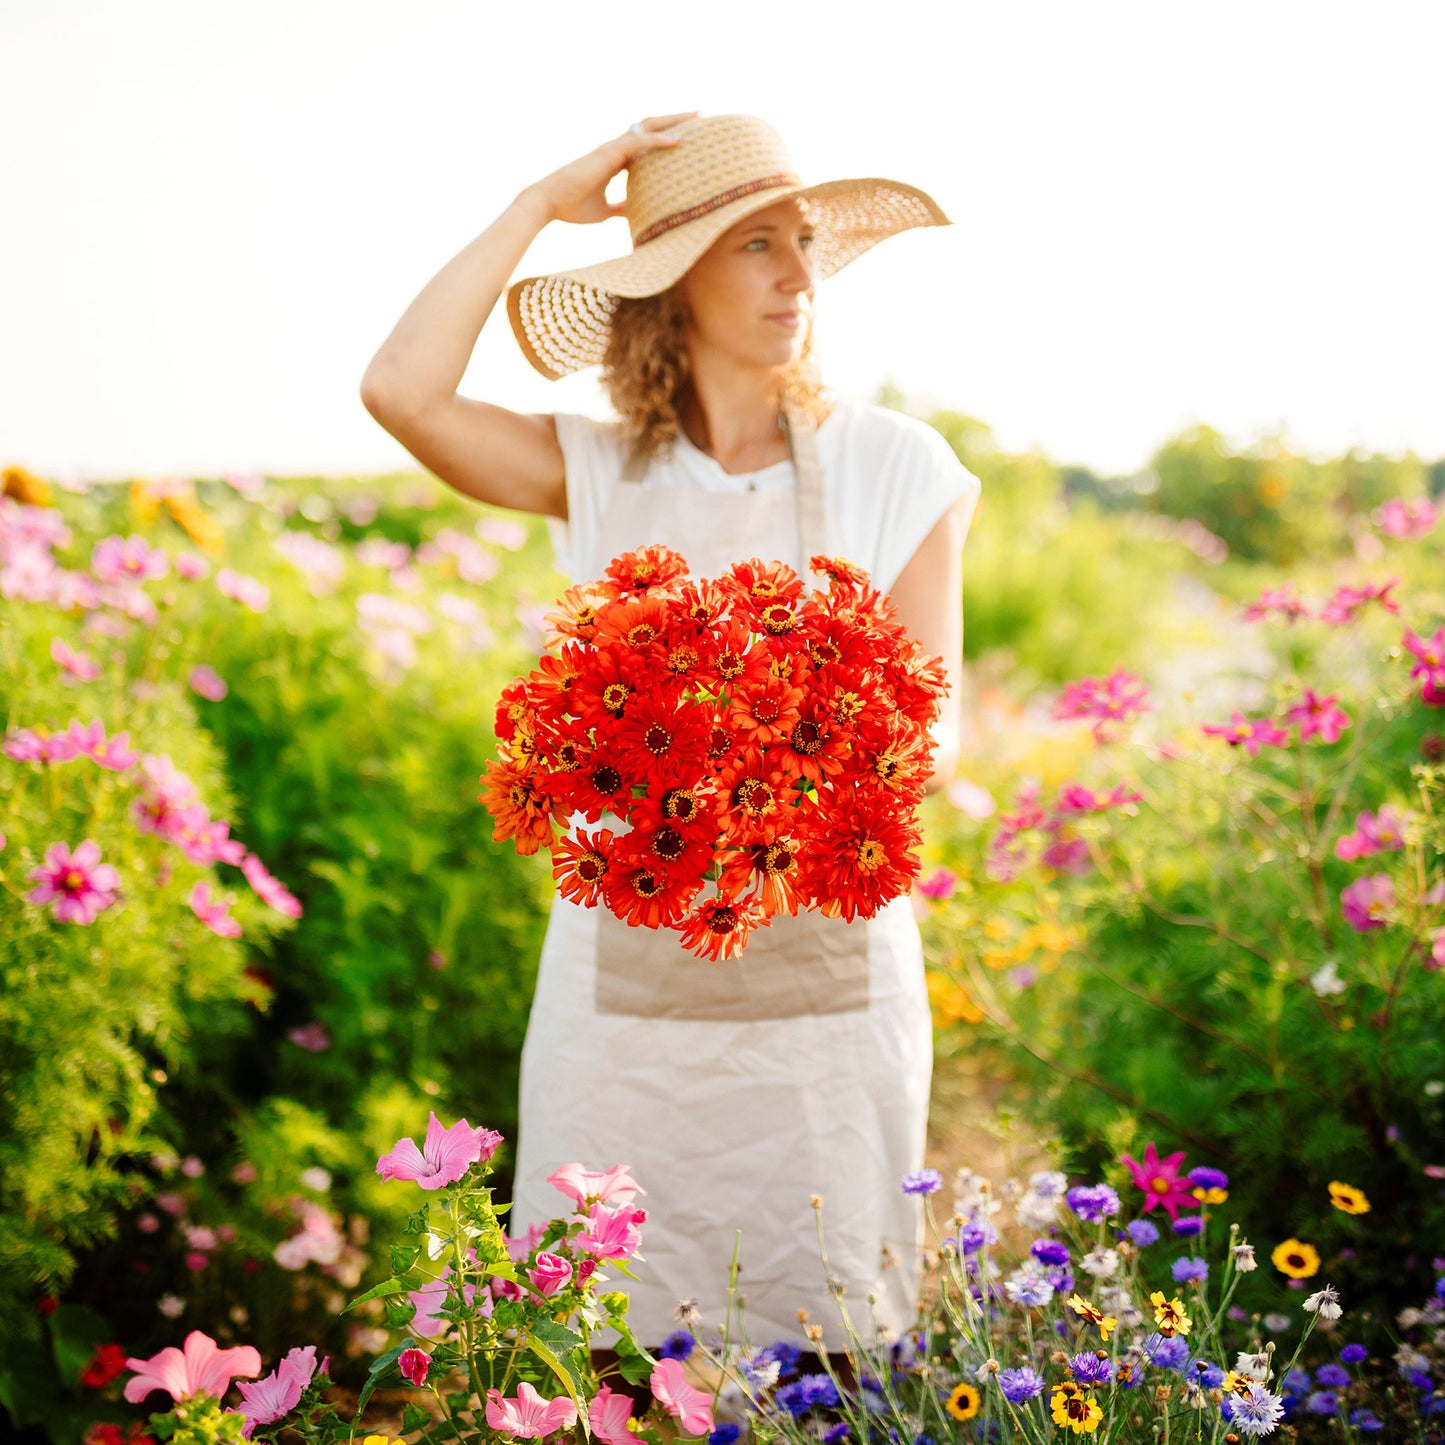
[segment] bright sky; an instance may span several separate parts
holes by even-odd
[[[826,379],[865,398],[883,381],[988,421],[1003,445],[1106,471],[1134,470],[1171,431],[1202,420],[1242,441],[1271,428],[1315,453],[1361,447],[1445,456],[1445,221],[1438,64],[1445,51],[1445,8],[1431,0],[1142,0],[891,0],[891,4],[773,0],[500,3],[496,0],[50,0],[0,9],[0,462],[104,477],[250,470],[338,472],[408,466],[409,458],[364,412],[356,390],[368,360],[415,293],[528,183],[647,115],[687,109],[764,114],[784,133],[806,179],[890,175],[930,190],[956,224],[892,238],[820,287],[818,341]],[[521,359],[500,305],[484,330],[461,391],[522,410],[606,411],[594,372],[548,384]],[[538,239],[518,275],[626,253],[625,221],[551,227]]]

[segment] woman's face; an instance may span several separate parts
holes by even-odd
[[[791,197],[751,214],[723,233],[676,285],[687,312],[686,335],[690,351],[714,350],[745,366],[776,367],[788,364],[799,351],[807,326],[806,312],[814,280],[811,256],[813,227],[805,200]]]

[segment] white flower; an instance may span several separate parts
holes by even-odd
[[[1317,1312],[1321,1320],[1326,1321],[1338,1320],[1343,1313],[1339,1303],[1339,1293],[1328,1283],[1324,1288],[1307,1297],[1302,1306],[1307,1312]]]
[[[1421,1311],[1413,1307],[1407,1307],[1400,1311],[1397,1317],[1397,1323],[1402,1330],[1408,1330],[1419,1324],[1423,1316]]]
[[[1402,1345],[1395,1354],[1394,1359],[1401,1372],[1426,1371],[1430,1369],[1430,1362],[1422,1353],[1407,1345]]]
[[[1080,1260],[1080,1267],[1096,1279],[1111,1279],[1117,1271],[1119,1260],[1117,1250],[1098,1245]]]
[[[1346,985],[1339,975],[1336,961],[1330,960],[1310,976],[1311,987],[1319,998],[1340,995],[1346,991]]]
[[[1237,1271],[1241,1273],[1254,1271],[1258,1266],[1254,1251],[1254,1247],[1246,1241],[1241,1241],[1233,1246],[1232,1253],[1234,1264]]]
[[[1042,1231],[1057,1220],[1059,1212],[1058,1201],[1031,1193],[1023,1196],[1019,1201],[1016,1208],[1016,1215],[1020,1223],[1026,1228],[1032,1231]]]
[[[306,1187],[318,1193],[324,1193],[330,1188],[331,1177],[328,1171],[318,1166],[313,1166],[302,1171],[299,1176],[299,1182]]]
[[[1433,1098],[1445,1093],[1445,1081],[1437,1080],[1429,1080],[1423,1086],[1423,1092],[1425,1096]]]
[[[1059,1171],[1042,1171],[1030,1176],[1030,1188],[1033,1193],[1042,1199],[1062,1200],[1067,1189],[1067,1176]]]
[[[186,1300],[172,1293],[162,1294],[157,1303],[157,1307],[160,1313],[167,1319],[177,1319],[186,1308]]]
[[[1271,1373],[1268,1353],[1263,1352],[1247,1353],[1238,1354],[1235,1369],[1237,1373],[1244,1375],[1262,1384],[1267,1382]]]

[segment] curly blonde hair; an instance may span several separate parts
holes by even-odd
[[[680,432],[679,407],[692,388],[685,338],[685,308],[675,285],[660,293],[643,298],[618,298],[611,314],[609,339],[602,364],[602,380],[629,444],[638,444],[647,458],[671,447]],[[784,402],[818,422],[826,410],[822,397],[823,388],[812,346],[814,318],[808,309],[804,337],[798,354],[781,372]]]

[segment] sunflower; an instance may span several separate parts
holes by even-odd
[[[946,1408],[951,1416],[960,1421],[970,1420],[979,1412],[981,1405],[981,1393],[973,1384],[965,1382],[957,1385],[946,1399]]]
[[[1371,1205],[1362,1191],[1351,1185],[1337,1181],[1331,1181],[1328,1185],[1331,1204],[1337,1209],[1348,1214],[1357,1215],[1369,1212]]]
[[[1055,1386],[1050,1397],[1050,1405],[1053,1421],[1077,1433],[1090,1433],[1096,1430],[1103,1413],[1094,1395],[1086,1393],[1081,1387],[1069,1380]]]
[[[1320,1259],[1317,1250],[1311,1245],[1290,1237],[1272,1250],[1271,1259],[1277,1269],[1291,1279],[1306,1279],[1317,1273],[1320,1266]]]

